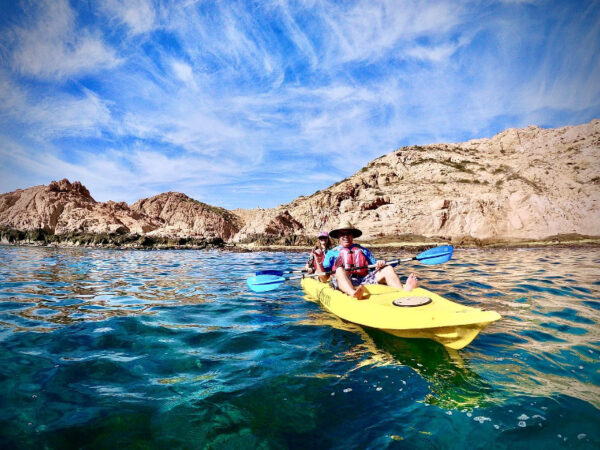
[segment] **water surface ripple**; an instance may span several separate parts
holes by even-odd
[[[504,318],[483,331],[473,343],[461,351],[449,351],[432,341],[402,339],[341,321],[304,297],[297,281],[284,284],[276,291],[260,294],[249,292],[244,281],[256,270],[267,268],[296,268],[304,263],[304,253],[233,253],[214,251],[133,251],[0,247],[0,446],[4,448],[112,448],[116,446],[166,448],[528,448],[539,443],[551,448],[599,448],[600,444],[600,254],[597,249],[459,250],[452,261],[440,266],[409,264],[397,269],[402,277],[415,270],[424,286],[456,302],[498,311]],[[389,259],[413,255],[408,252],[378,255]]]

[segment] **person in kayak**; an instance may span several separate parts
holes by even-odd
[[[326,252],[332,248],[332,244],[327,231],[321,231],[317,237],[318,241],[316,246],[312,249],[305,267],[306,272],[311,274],[318,270],[319,264],[322,267]]]
[[[331,282],[334,288],[358,299],[364,299],[364,285],[383,283],[393,287],[410,291],[419,285],[415,273],[410,274],[404,286],[392,267],[387,265],[384,260],[377,260],[369,250],[353,242],[354,238],[360,237],[363,233],[349,222],[345,222],[330,232],[329,236],[335,239],[339,239],[339,245],[329,250],[326,254],[322,265],[317,265],[317,271],[332,271],[333,275]],[[376,265],[376,271],[369,273],[367,265]],[[327,276],[320,276],[321,281],[327,281]]]

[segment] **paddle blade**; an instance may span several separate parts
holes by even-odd
[[[453,247],[450,245],[446,245],[433,248],[425,251],[416,256],[416,259],[427,265],[431,265],[444,263],[450,260],[452,256],[453,252]]]
[[[273,274],[261,274],[248,278],[247,283],[248,287],[254,292],[265,292],[273,290],[278,288],[286,279],[280,276]]]

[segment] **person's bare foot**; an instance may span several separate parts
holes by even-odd
[[[353,295],[353,297],[359,300],[364,300],[368,298],[367,292],[365,292],[365,288],[364,285],[360,285],[356,290]]]
[[[404,286],[404,290],[409,291],[411,291],[418,286],[418,281],[417,277],[415,273],[411,273],[408,277],[406,282]]]

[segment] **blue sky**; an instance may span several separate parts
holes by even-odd
[[[455,142],[490,136],[507,128],[533,124],[548,127],[578,124],[600,117],[600,1],[412,1],[181,1],[123,0],[83,1],[51,0],[22,1],[0,0],[0,193],[67,178],[85,183],[96,200],[134,201],[169,190],[183,192],[198,200],[228,208],[272,207],[315,192],[354,173],[371,160],[404,145]]]

